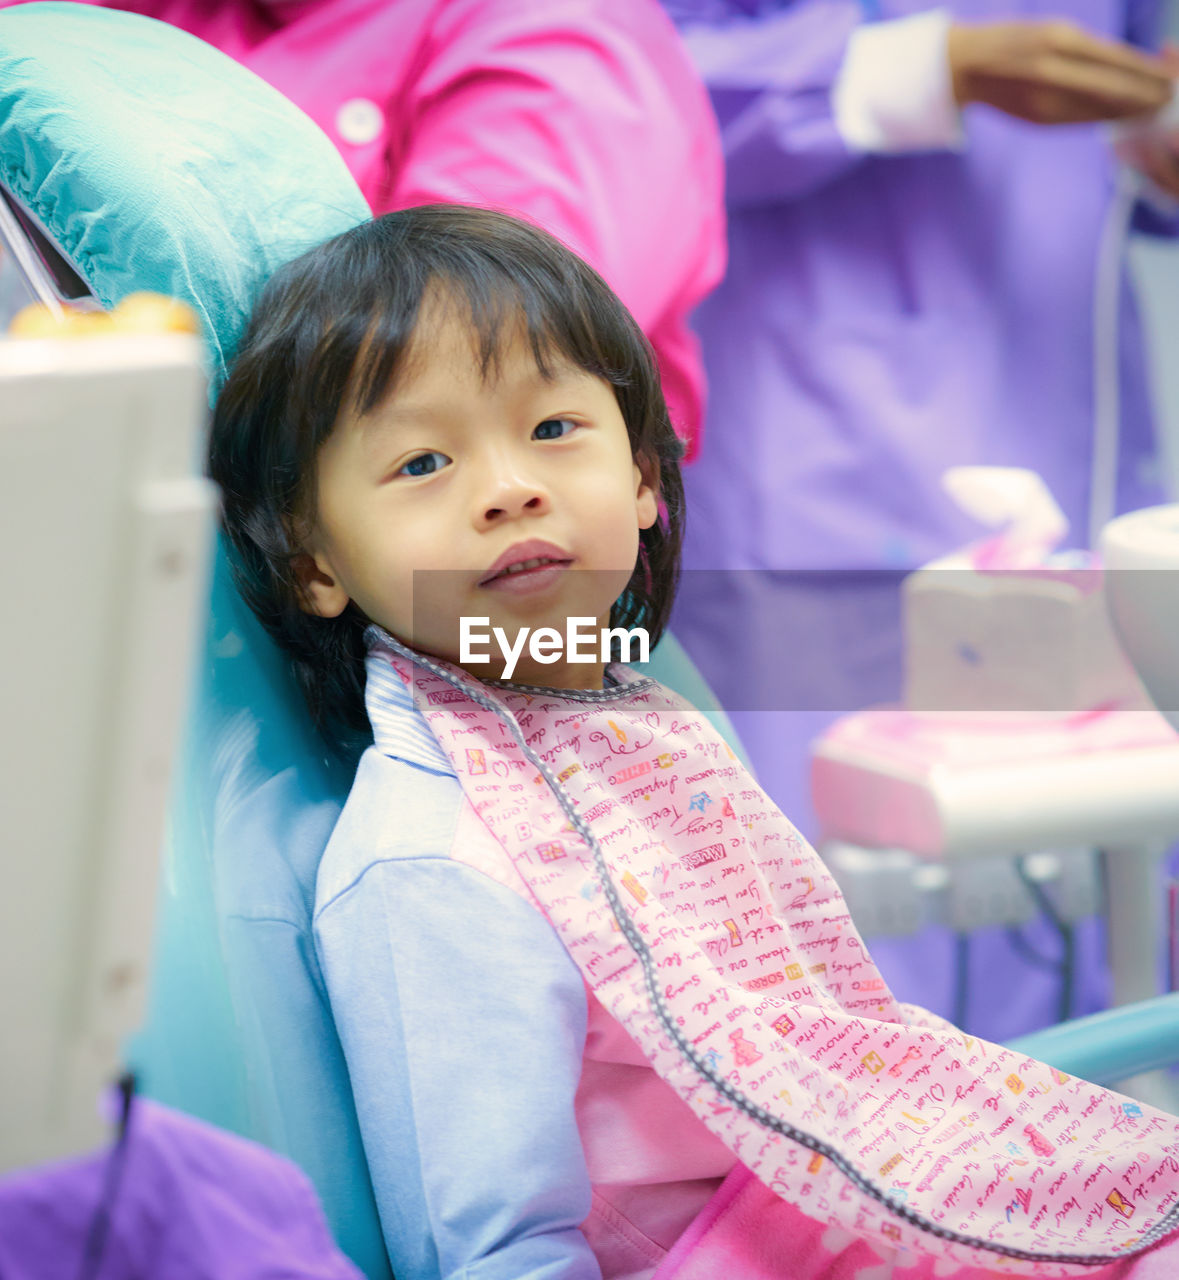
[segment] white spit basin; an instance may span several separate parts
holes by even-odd
[[[1100,549],[1105,569],[1104,581],[1107,604],[1119,638],[1159,710],[1179,730],[1179,503],[1137,510],[1112,520],[1103,530]]]

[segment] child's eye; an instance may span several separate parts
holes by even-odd
[[[550,419],[542,422],[534,429],[533,438],[540,440],[550,440],[563,438],[577,428],[578,424],[568,419]]]
[[[449,464],[451,460],[445,455],[438,451],[431,451],[419,455],[411,459],[400,467],[396,474],[412,477],[420,477],[432,474]]]

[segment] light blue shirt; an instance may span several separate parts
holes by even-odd
[[[370,658],[366,699],[375,734],[319,868],[314,915],[315,939],[344,1052],[389,1255],[398,1280],[601,1280],[600,1268],[578,1226],[590,1212],[592,1190],[573,1109],[587,1028],[587,997],[579,971],[544,917],[511,891],[450,857],[463,796],[457,777],[404,687],[385,663]]]

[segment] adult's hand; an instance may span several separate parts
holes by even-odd
[[[1065,20],[1013,21],[952,25],[949,32],[948,53],[954,96],[961,107],[972,102],[986,103],[1010,115],[1038,124],[1059,124],[1121,119],[1156,111],[1169,101],[1173,89],[1172,70],[1167,61],[1125,44],[1094,36]]]
[[[1151,180],[1155,187],[1173,200],[1179,200],[1179,136],[1173,131],[1168,132],[1159,130],[1150,132],[1125,147],[1117,148],[1121,157]]]
[[[1173,109],[1159,115],[1119,127],[1114,146],[1120,159],[1148,177],[1156,189],[1174,200],[1179,200],[1179,119]],[[1179,46],[1169,42],[1162,50],[1162,56],[1173,75],[1179,78]]]

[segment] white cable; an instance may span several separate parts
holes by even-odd
[[[1120,305],[1126,242],[1134,204],[1139,194],[1139,177],[1135,171],[1120,165],[1114,195],[1104,220],[1098,249],[1093,305],[1093,382],[1094,404],[1088,523],[1088,546],[1097,548],[1101,532],[1116,512],[1120,423]]]

